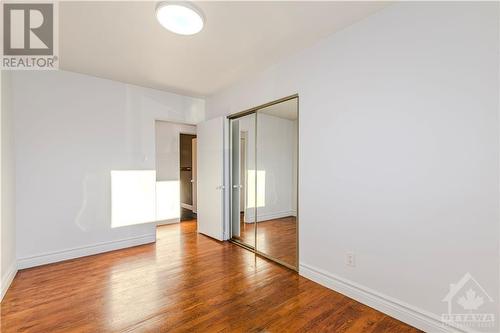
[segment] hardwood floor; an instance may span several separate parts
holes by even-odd
[[[231,243],[221,243],[196,233],[196,223],[192,221],[158,227],[158,239],[156,243],[24,270],[19,272],[1,304],[1,332],[51,332],[258,332],[419,332],[409,326],[302,277],[290,270],[261,258]]]

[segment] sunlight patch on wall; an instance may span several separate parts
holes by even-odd
[[[112,216],[111,227],[113,228],[156,221],[156,171],[152,170],[113,170],[111,173],[111,194]]]
[[[266,180],[266,170],[257,170],[257,207],[265,207],[265,199],[266,186],[265,188]],[[247,208],[255,208],[255,170],[248,170],[248,181],[247,204]]]
[[[156,220],[159,221],[180,218],[180,181],[174,180],[172,181],[162,181],[156,182]]]
[[[114,228],[139,224],[180,218],[180,181],[176,180],[168,181],[156,181],[156,170],[113,170],[111,173],[111,195],[112,215],[111,227]]]

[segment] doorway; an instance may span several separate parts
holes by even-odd
[[[197,195],[196,182],[196,157],[197,153],[196,144],[196,139],[197,133],[195,125],[184,124],[157,120],[155,123],[156,165],[156,220],[158,225],[171,224],[178,223],[182,220],[196,220],[197,203],[196,199]]]
[[[180,206],[181,215],[180,217],[181,221],[186,220],[191,220],[196,218],[196,142],[196,135],[190,134],[186,134],[180,133],[179,141],[180,181]]]

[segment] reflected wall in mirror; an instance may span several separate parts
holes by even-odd
[[[257,153],[256,158],[257,162],[256,181],[256,210],[249,212],[249,218],[257,221],[257,235],[256,250],[261,253],[289,266],[297,269],[298,235],[297,210],[297,174],[298,168],[297,164],[298,158],[297,154],[298,126],[298,97],[257,110]],[[249,199],[249,205],[255,205],[255,200]],[[252,177],[256,172],[248,175]]]
[[[256,114],[250,114],[230,121],[230,149],[231,183],[231,239],[237,242],[253,248],[255,247],[255,188],[255,158],[256,126]]]

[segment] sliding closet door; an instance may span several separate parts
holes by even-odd
[[[297,206],[297,174],[298,100],[295,98],[257,110],[257,131],[256,206],[257,234],[256,251],[281,263],[294,268],[297,268],[297,245],[298,241]]]
[[[231,218],[231,239],[234,241],[251,248],[255,248],[255,182],[255,160],[256,118],[255,114],[250,114],[230,121],[230,153],[231,199],[231,210],[230,214]]]
[[[295,270],[298,270],[298,222],[297,218],[298,196],[298,97],[292,96],[249,111],[243,116],[230,116],[230,214],[231,240],[259,254]]]

